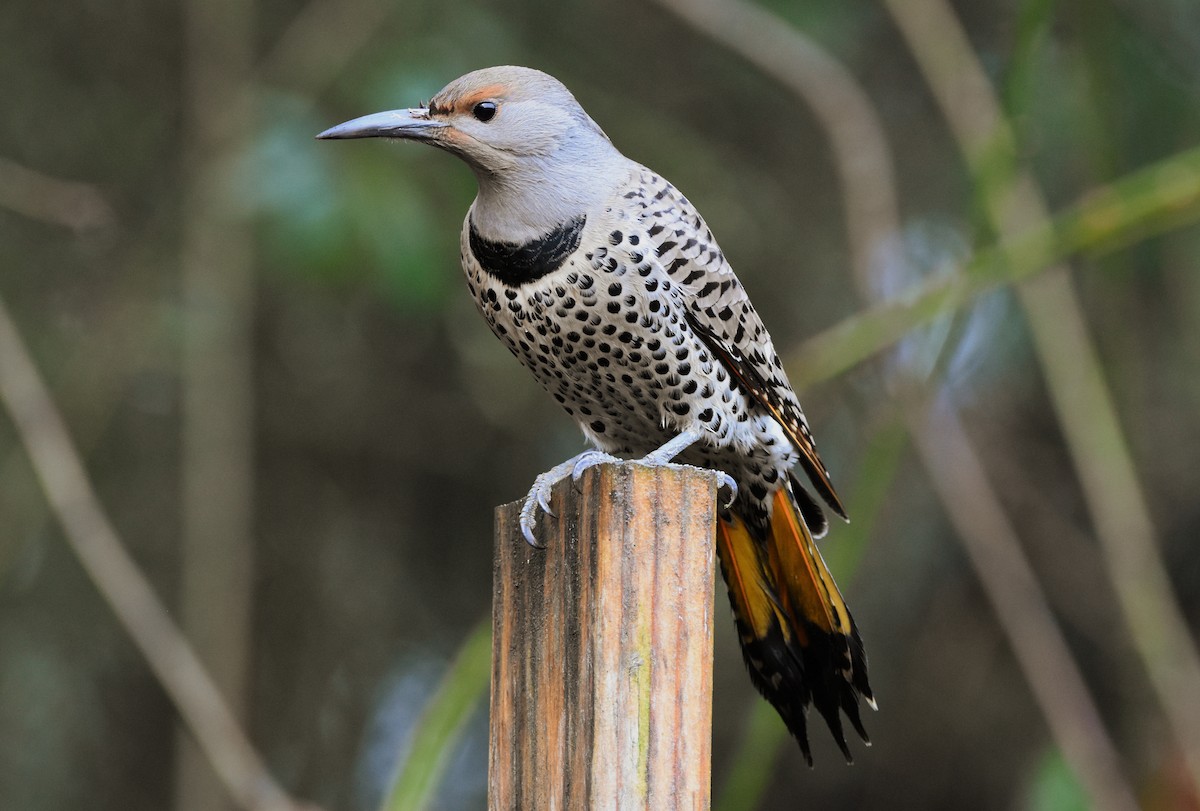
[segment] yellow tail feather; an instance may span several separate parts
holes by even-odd
[[[740,623],[745,624],[753,639],[765,638],[773,625],[786,633],[788,625],[782,608],[774,598],[774,589],[769,580],[771,574],[764,564],[762,547],[752,537],[745,523],[735,513],[728,518],[718,521],[718,556],[728,585],[734,613]]]
[[[795,621],[805,620],[827,633],[849,635],[852,631],[847,607],[840,592],[816,546],[815,542],[786,489],[781,487],[775,494],[771,522],[770,558],[776,581],[782,585],[784,606]]]
[[[864,740],[868,740],[859,718],[858,701],[860,695],[874,708],[861,640],[847,607],[814,542],[787,484],[775,493],[769,528],[758,531],[735,508],[717,523],[717,551],[739,633],[743,655],[753,682],[780,714],[811,766],[805,719],[810,703],[822,714],[848,762],[851,758],[842,730],[841,713],[845,714]]]

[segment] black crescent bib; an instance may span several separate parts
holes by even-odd
[[[521,244],[487,240],[478,234],[472,221],[469,231],[469,243],[472,254],[486,272],[507,286],[514,287],[540,278],[558,269],[569,255],[578,249],[583,229],[586,223],[586,215],[581,215],[558,226],[546,234]]]

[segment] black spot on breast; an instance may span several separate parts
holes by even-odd
[[[488,240],[479,235],[472,222],[469,231],[469,244],[473,255],[486,272],[506,285],[513,287],[538,279],[558,269],[570,254],[578,249],[586,218],[584,214],[564,223],[542,236],[520,244]]]

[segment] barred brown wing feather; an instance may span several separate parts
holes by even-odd
[[[795,404],[784,399],[765,379],[763,368],[769,366],[764,358],[753,359],[744,357],[737,347],[722,338],[712,329],[703,323],[695,310],[690,309],[685,313],[689,325],[751,397],[763,406],[781,426],[801,455],[801,464],[823,500],[842,518],[848,517],[846,511],[831,482],[829,473],[819,456],[810,430]],[[824,521],[811,528],[815,535],[822,535]],[[811,510],[806,510],[805,519],[811,518]]]

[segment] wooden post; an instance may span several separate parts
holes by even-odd
[[[558,517],[543,516],[537,531],[544,550],[528,546],[517,527],[519,503],[499,507],[496,514],[489,790],[489,811],[524,811],[528,809],[635,809],[708,811],[710,799],[713,565],[716,475],[698,469],[654,470],[628,463],[592,467],[577,484],[567,480],[555,488],[552,504]]]

